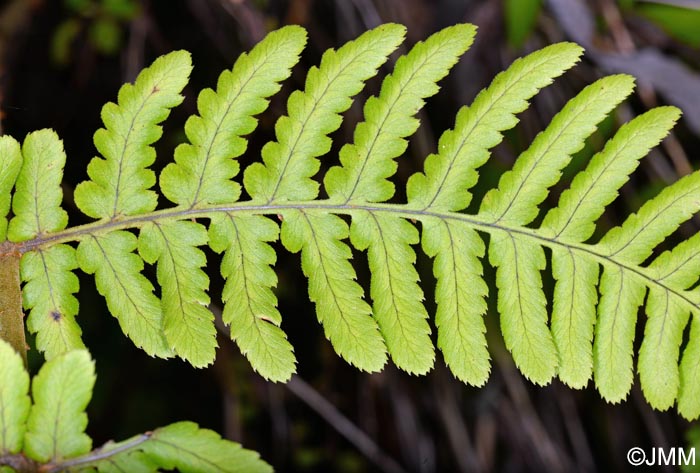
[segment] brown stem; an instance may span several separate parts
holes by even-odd
[[[22,357],[26,366],[27,346],[25,338],[24,316],[22,310],[19,269],[20,254],[16,246],[8,242],[0,243],[0,338],[8,342]]]

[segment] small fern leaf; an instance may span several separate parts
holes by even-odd
[[[10,209],[11,199],[11,192],[14,186],[22,164],[22,157],[19,143],[12,137],[6,135],[0,137],[0,241],[5,241],[7,233],[7,215]]]
[[[699,415],[687,411],[687,396],[680,397],[685,393],[694,391],[693,380],[685,387],[683,379],[692,380],[693,376],[683,376],[680,371],[689,363],[682,361],[679,371],[678,361],[683,332],[688,322],[689,314],[687,308],[680,305],[684,301],[671,292],[668,287],[687,289],[695,283],[700,275],[700,232],[679,244],[672,250],[664,252],[652,262],[648,269],[651,278],[661,285],[651,288],[647,301],[647,313],[649,318],[645,327],[645,333],[639,352],[638,369],[641,385],[646,397],[656,409],[666,409],[672,406],[674,399],[678,396],[678,411],[687,418],[693,418]],[[683,360],[692,359],[695,343],[691,337],[685,349]]]
[[[595,229],[595,222],[602,214],[606,206],[616,198],[618,189],[628,180],[628,176],[635,170],[640,160],[667,135],[680,116],[680,111],[674,107],[657,107],[635,118],[621,127],[612,139],[607,142],[604,149],[593,157],[585,170],[577,174],[568,189],[562,193],[558,206],[550,210],[546,215],[541,226],[542,230],[558,238],[565,238],[581,242],[589,239]]]
[[[608,231],[596,246],[604,254],[619,261],[624,261],[628,264],[641,264],[651,253],[655,247],[700,209],[700,172],[695,172],[682,178],[664,189],[655,197],[643,205],[638,212],[629,216],[623,224]]]
[[[273,221],[263,216],[240,216],[225,215],[213,219],[209,229],[210,245],[217,253],[226,250],[221,266],[221,272],[226,281],[222,294],[224,305],[222,317],[224,323],[229,324],[232,338],[257,372],[267,379],[277,382],[286,382],[295,371],[296,361],[291,344],[280,327],[282,318],[277,308],[277,299],[271,288],[277,284],[277,277],[272,267],[276,260],[276,253],[268,242],[278,240],[279,228]]]
[[[498,74],[489,87],[478,94],[470,107],[462,107],[458,113],[454,129],[443,133],[439,141],[438,154],[431,154],[426,158],[424,172],[412,175],[407,184],[408,201],[413,207],[452,210],[462,210],[468,206],[472,195],[467,190],[477,183],[478,175],[475,170],[484,164],[489,156],[488,150],[497,145],[502,139],[501,131],[512,128],[518,121],[514,115],[526,109],[530,98],[577,62],[583,51],[580,46],[570,43],[561,43],[549,46],[517,60],[505,71]]]
[[[22,291],[23,306],[30,311],[26,323],[28,331],[37,334],[36,347],[45,354],[46,358],[50,359],[62,353],[74,349],[85,348],[81,338],[81,329],[74,318],[78,312],[78,300],[72,295],[80,289],[78,279],[72,270],[77,268],[75,249],[65,244],[58,245],[29,252],[23,255],[20,263],[21,277],[26,282]]]
[[[601,296],[598,305],[598,319],[596,325],[594,343],[594,377],[595,383],[602,397],[612,404],[624,400],[633,384],[633,361],[632,357],[635,326],[638,308],[642,303],[646,289],[642,282],[619,266],[610,264],[604,266],[599,288]]]
[[[329,197],[344,201],[377,202],[388,200],[394,193],[394,185],[386,179],[396,173],[397,166],[393,159],[401,155],[407,147],[406,137],[412,135],[420,124],[414,116],[424,105],[424,99],[435,94],[439,89],[436,83],[443,78],[472,43],[475,32],[475,26],[462,24],[449,27],[433,35],[424,42],[417,43],[408,54],[398,58],[393,73],[385,78],[378,97],[370,97],[364,106],[365,121],[355,126],[355,143],[344,145],[340,152],[341,166],[332,167],[326,175],[324,182]]]
[[[423,292],[418,284],[419,278],[415,268],[416,255],[411,246],[420,242],[416,228],[407,221],[399,218],[384,216],[380,217],[370,212],[353,213],[353,223],[350,234],[352,244],[359,250],[367,250],[371,276],[370,291],[373,302],[373,313],[383,336],[392,359],[396,366],[410,373],[425,374],[432,368],[435,356],[432,342],[430,338],[430,328],[427,322],[428,315],[423,303]]]
[[[153,285],[139,272],[144,268],[143,260],[133,252],[137,246],[137,238],[131,233],[124,231],[117,231],[104,235],[90,235],[80,242],[77,251],[77,260],[80,268],[87,273],[95,275],[97,289],[106,299],[109,310],[118,320],[123,331],[135,344],[152,356],[169,357],[173,354],[163,334],[163,319],[160,300],[153,294]]]
[[[0,452],[4,454],[17,454],[22,450],[26,428],[26,423],[30,412],[29,383],[29,378],[22,359],[12,346],[4,340],[0,340],[0,414]]]
[[[25,241],[46,233],[59,231],[65,228],[68,222],[67,213],[60,206],[62,199],[61,181],[66,158],[62,142],[54,131],[45,129],[28,134],[23,143],[22,150],[23,159],[21,168],[16,182],[12,205],[14,216],[9,224],[7,239],[16,242]]]
[[[348,362],[362,370],[373,372],[381,370],[386,362],[386,348],[379,331],[377,324],[371,317],[371,309],[364,300],[362,289],[356,281],[355,271],[349,261],[351,254],[350,248],[341,241],[348,237],[348,226],[343,220],[333,214],[319,215],[297,211],[286,213],[281,232],[281,240],[286,249],[294,253],[301,251],[302,269],[309,281],[309,297],[316,305],[318,319],[323,325],[326,337],[330,340],[336,352]]]
[[[28,457],[39,462],[58,461],[87,453],[91,450],[92,442],[90,437],[84,433],[88,420],[85,411],[91,397],[95,379],[94,364],[86,350],[74,350],[46,362],[34,378],[32,384],[32,397],[34,402],[28,420],[24,449]]]
[[[690,312],[678,302],[678,299],[669,294],[669,290],[652,287],[649,292],[646,306],[647,320],[642,344],[639,351],[637,365],[642,389],[647,400],[656,410],[666,410],[673,406],[678,394],[680,379],[678,362],[681,344],[683,340],[683,332],[689,320]]]
[[[522,373],[534,383],[542,385],[549,383],[554,375],[557,367],[557,358],[555,345],[550,331],[547,325],[548,317],[540,273],[545,267],[545,257],[543,249],[535,243],[516,234],[503,231],[494,231],[491,235],[489,250],[489,259],[496,268],[496,284],[499,290],[498,297],[498,310],[501,316],[501,328],[506,346],[511,351],[514,361]]]
[[[233,203],[240,197],[240,185],[230,180],[239,173],[239,165],[234,159],[246,151],[247,141],[241,137],[252,132],[257,125],[257,120],[253,117],[266,109],[269,101],[265,99],[279,91],[281,82],[290,75],[292,66],[297,63],[306,38],[306,32],[300,26],[288,26],[270,33],[247,54],[243,53],[236,61],[231,71],[224,71],[219,78],[216,92],[207,88],[199,94],[198,109],[201,116],[191,116],[184,127],[191,144],[180,144],[175,151],[175,163],[168,164],[161,174],[160,183],[164,195],[171,201],[191,208],[201,204]]]
[[[188,221],[177,221],[165,223],[150,223],[141,229],[138,242],[139,253],[146,262],[152,264],[157,261],[157,279],[162,289],[161,301],[163,317],[163,331],[168,344],[176,354],[196,367],[203,367],[213,362],[217,345],[213,314],[206,308],[210,301],[206,291],[210,281],[201,268],[206,265],[206,257],[198,247],[208,244],[207,231],[203,225]]]
[[[680,386],[678,396],[678,412],[684,417],[689,420],[700,418],[700,321],[696,313],[694,315],[690,327],[689,341],[684,350],[680,365]],[[700,299],[695,301],[700,304]]]
[[[552,120],[546,129],[537,136],[531,145],[516,161],[512,170],[502,175],[497,189],[493,189],[485,195],[478,214],[489,221],[522,225],[529,223],[537,216],[539,204],[546,198],[549,188],[559,180],[563,168],[569,163],[571,156],[583,147],[585,138],[595,131],[597,124],[618,104],[632,92],[634,83],[632,76],[622,75],[605,77],[586,87],[561,110]]]
[[[166,470],[188,473],[272,473],[272,468],[260,458],[256,452],[244,449],[239,444],[223,439],[214,431],[200,428],[194,422],[179,422],[154,430],[148,441],[142,444],[143,451],[161,467]]]
[[[244,174],[244,186],[253,200],[269,202],[284,200],[308,200],[317,197],[319,184],[310,178],[319,171],[320,165],[316,158],[328,152],[331,147],[331,140],[327,135],[339,128],[342,119],[339,114],[348,109],[352,103],[351,97],[359,93],[365,81],[376,74],[378,69],[398,46],[404,37],[405,27],[393,24],[385,24],[363,34],[355,40],[347,43],[337,51],[329,50],[324,53],[319,68],[313,67],[308,72],[304,92],[294,91],[288,99],[288,116],[280,117],[275,128],[277,141],[266,144],[262,150],[263,163],[254,163],[247,168]]]
[[[665,136],[679,117],[679,111],[673,107],[659,107],[643,114],[622,126],[601,152],[594,156],[585,170],[576,175],[569,189],[563,192],[558,205],[547,213],[539,229],[550,238],[578,242],[582,242],[590,238],[595,229],[595,222],[601,215],[605,207],[615,199],[617,192],[637,166],[641,158]],[[592,343],[595,319],[596,286],[599,278],[597,263],[584,257],[564,246],[552,246],[552,267],[555,280],[551,326],[559,357],[559,378],[566,384],[575,388],[584,388],[592,374]]]
[[[473,228],[462,222],[449,222],[437,219],[430,219],[422,221],[423,227],[422,246],[427,255],[435,258],[433,270],[437,281],[435,296],[437,303],[435,321],[438,331],[437,345],[442,351],[446,363],[456,377],[463,382],[479,387],[487,382],[490,370],[489,356],[485,334],[486,330],[483,317],[487,310],[485,299],[488,289],[483,277],[483,272],[480,259],[484,254],[485,248],[483,241]]]
[[[573,388],[584,388],[592,377],[593,363],[592,346],[596,316],[597,288],[599,277],[599,264],[594,260],[589,259],[565,247],[552,247],[552,271],[555,281],[551,320],[551,331],[558,353],[558,376],[562,382]]]
[[[615,403],[625,398],[632,384],[632,352],[637,309],[641,304],[645,292],[644,281],[638,281],[634,273],[624,270],[620,266],[606,265],[600,285],[601,297],[598,310],[599,317],[594,344],[594,368],[596,384],[604,398]],[[627,266],[641,264],[658,244],[700,209],[700,172],[695,172],[667,187],[654,198],[644,204],[637,213],[630,216],[621,226],[611,229],[595,247],[602,254],[614,261],[622,261]],[[669,308],[671,314],[665,313],[671,325],[670,333],[677,332],[677,319],[684,317],[683,312],[675,308],[675,302],[671,301]],[[664,312],[654,303],[649,317],[657,318]],[[659,329],[663,326],[651,321],[650,330]],[[669,344],[674,346],[676,337],[671,336]],[[665,352],[666,357],[671,356],[668,346]],[[646,332],[646,336],[652,336],[652,332]]]
[[[108,103],[103,107],[101,116],[106,128],[99,129],[94,136],[95,146],[104,159],[95,156],[88,166],[87,172],[91,180],[80,183],[75,190],[75,202],[79,209],[89,216],[98,219],[110,219],[153,211],[157,204],[157,194],[150,189],[155,183],[155,173],[146,168],[155,162],[155,150],[150,145],[160,138],[162,131],[158,124],[167,118],[170,109],[178,105],[184,99],[180,94],[187,82],[192,68],[189,52],[175,51],[159,58],[150,66],[140,73],[134,84],[125,84],[119,91],[118,104]]]

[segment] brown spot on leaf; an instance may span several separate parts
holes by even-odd
[[[61,315],[60,313],[56,311],[52,311],[50,315],[51,315],[52,320],[56,321],[57,322],[61,320]]]

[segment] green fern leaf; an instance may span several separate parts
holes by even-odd
[[[350,237],[353,244],[359,250],[367,250],[370,270],[372,274],[370,292],[373,302],[373,314],[378,323],[390,354],[396,366],[410,373],[424,374],[432,368],[435,355],[427,321],[428,314],[423,304],[423,292],[418,284],[419,278],[414,266],[416,256],[410,245],[417,244],[419,240],[418,232],[413,225],[403,219],[387,217],[380,218],[371,212],[358,212],[353,215]]]
[[[407,199],[414,207],[453,210],[462,210],[469,205],[471,195],[467,190],[477,183],[478,174],[474,171],[484,164],[489,156],[488,150],[498,144],[502,139],[500,132],[512,128],[518,122],[514,115],[526,109],[530,98],[577,62],[583,50],[573,43],[562,43],[549,46],[517,60],[505,71],[498,74],[489,87],[478,94],[470,107],[462,107],[457,116],[454,129],[443,133],[439,141],[439,153],[430,155],[426,158],[424,173],[414,173],[407,182]]]
[[[479,387],[487,382],[490,370],[489,356],[485,334],[486,328],[482,317],[487,309],[485,299],[488,289],[483,278],[483,271],[479,258],[483,257],[485,249],[483,242],[473,228],[463,222],[455,222],[436,219],[425,219],[423,223],[422,247],[427,255],[435,258],[434,267],[434,274],[437,280],[435,297],[439,304],[435,317],[435,324],[438,330],[438,347],[442,350],[445,361],[455,376],[462,381]]]
[[[660,107],[644,114],[623,125],[602,151],[594,156],[586,169],[575,177],[570,188],[562,193],[558,206],[547,213],[540,228],[552,238],[583,242],[593,234],[596,220],[617,195],[617,190],[624,184],[643,156],[665,136],[679,117],[679,111],[673,107]],[[598,264],[562,247],[553,247],[552,269],[556,282],[554,292],[551,322],[552,331],[559,355],[559,377],[564,383],[576,388],[584,388],[592,374],[592,343],[595,319],[596,286],[599,278]]]
[[[555,373],[557,360],[555,346],[547,325],[546,301],[539,272],[545,268],[545,256],[542,248],[515,234],[502,231],[494,231],[491,235],[491,241],[489,247],[489,258],[493,265],[497,267],[496,284],[499,289],[498,302],[498,309],[501,316],[501,328],[506,346],[512,353],[515,363],[524,375],[534,382],[542,385],[550,382]]]
[[[470,193],[466,191],[476,183],[478,176],[475,169],[483,165],[489,155],[487,150],[499,143],[503,137],[499,132],[515,125],[517,121],[514,114],[526,108],[528,99],[575,63],[582,52],[581,48],[573,44],[563,43],[546,48],[519,59],[504,72],[498,75],[490,86],[479,94],[470,108],[463,107],[458,113],[455,128],[444,132],[439,141],[439,153],[428,156],[425,163],[425,173],[416,173],[408,179],[407,190],[409,205],[419,208],[461,210],[469,204]],[[437,279],[436,297],[439,306],[435,318],[438,329],[438,345],[443,352],[446,362],[458,378],[471,384],[480,385],[485,384],[489,371],[488,353],[486,349],[485,327],[482,318],[486,310],[485,297],[487,289],[483,282],[481,265],[478,259],[484,252],[483,241],[467,225],[443,219],[441,224],[431,220],[424,220],[422,243],[427,255],[435,258],[434,272]]]
[[[80,242],[77,251],[77,260],[81,269],[90,274],[94,273],[98,291],[106,298],[109,310],[119,321],[123,331],[138,346],[151,355],[163,357],[172,356],[172,351],[163,335],[163,319],[160,300],[153,294],[153,286],[140,272],[143,268],[143,260],[132,252],[137,246],[137,239],[133,234],[123,231],[116,231],[105,235],[90,236]]]
[[[221,267],[222,275],[227,279],[222,294],[224,305],[222,319],[226,324],[230,324],[231,336],[256,371],[271,381],[287,381],[295,371],[296,361],[291,344],[287,340],[285,333],[280,328],[282,318],[277,308],[277,300],[271,288],[277,284],[277,277],[271,267],[276,259],[276,254],[268,242],[276,240],[280,229],[271,219],[260,216],[235,217],[228,215],[213,220],[209,230],[211,248],[219,252],[226,250]]]
[[[87,416],[84,411],[91,397],[95,379],[94,364],[85,350],[76,350],[59,356],[45,363],[33,380],[32,389],[33,405],[29,416],[25,441],[25,452],[32,459],[42,462],[61,460],[87,453],[91,448],[91,438],[84,433],[87,422]]]
[[[0,235],[0,241],[4,241],[7,233],[7,215],[10,209],[11,197],[11,191],[14,186],[22,164],[22,157],[19,143],[13,138],[9,136],[0,136]]]
[[[8,233],[8,239],[16,242],[25,241],[46,233],[59,231],[66,227],[68,220],[67,214],[60,206],[62,198],[61,183],[66,158],[62,144],[56,133],[50,130],[41,130],[27,135],[22,146],[23,162],[17,179],[12,205],[14,216],[9,224]]]
[[[649,149],[657,145],[669,132],[680,116],[680,111],[674,107],[659,107],[643,114],[624,124],[610,141],[605,146],[603,151],[594,155],[586,169],[575,177],[569,189],[562,193],[557,207],[550,210],[546,215],[541,226],[543,230],[551,230],[552,236],[569,238],[581,242],[587,240],[594,232],[595,222],[602,214],[606,206],[614,200],[620,187],[628,180],[628,176],[636,169],[640,159],[646,155]]]
[[[679,410],[700,412],[699,407],[686,407],[686,403],[697,404],[684,394],[693,390],[692,376],[687,376],[688,381],[682,383],[678,363],[680,349],[684,330],[690,315],[687,305],[681,305],[682,300],[674,296],[668,288],[655,287],[650,291],[647,302],[648,319],[639,353],[638,366],[640,381],[645,396],[655,408],[665,410],[672,406],[677,396],[679,400]],[[672,251],[666,251],[656,258],[649,267],[649,271],[655,280],[680,288],[686,289],[693,285],[700,275],[700,233],[677,245]],[[681,366],[688,366],[687,360],[692,358],[694,341],[690,339]],[[680,391],[681,385],[686,385],[685,389]]]
[[[622,268],[612,265],[605,265],[600,282],[600,299],[598,305],[598,319],[596,325],[594,344],[594,377],[596,385],[602,397],[612,403],[619,402],[625,398],[631,388],[633,380],[632,359],[634,332],[638,308],[642,303],[646,289],[643,284]]]
[[[325,188],[330,198],[343,201],[378,202],[392,198],[395,186],[386,179],[396,173],[397,166],[393,159],[402,154],[408,145],[404,138],[413,134],[420,124],[414,116],[424,105],[424,99],[438,92],[436,82],[443,78],[472,43],[476,28],[470,25],[454,25],[433,35],[423,43],[417,43],[408,54],[399,58],[392,74],[383,80],[380,96],[369,98],[364,107],[365,121],[358,124],[355,130],[355,142],[344,146],[340,153],[341,166],[332,167],[325,176]]]
[[[12,346],[3,340],[0,340],[0,414],[0,454],[15,454],[21,452],[23,445],[27,419],[29,415],[31,402],[28,394],[29,390],[29,377],[24,367],[22,359]]]
[[[206,293],[209,283],[208,277],[201,269],[206,263],[206,257],[198,247],[208,243],[207,231],[203,225],[192,222],[179,221],[162,224],[156,223],[148,224],[141,229],[138,245],[139,253],[145,261],[152,264],[157,261],[157,278],[162,290],[163,331],[168,344],[176,354],[196,367],[202,367],[214,362],[216,345],[216,330],[213,323],[214,316],[206,307],[209,303],[209,298]]]
[[[632,214],[621,226],[611,229],[596,246],[602,252],[612,258],[623,260],[628,264],[641,264],[651,253],[656,246],[700,209],[700,201],[698,197],[700,190],[700,173],[697,172],[686,176],[661,191],[656,197],[644,204],[636,214]]]
[[[75,250],[67,245],[59,245],[55,247],[26,252],[20,261],[21,279],[26,282],[23,294],[24,308],[31,309],[27,322],[30,332],[37,333],[37,345],[49,358],[70,349],[84,347],[80,337],[81,331],[74,318],[78,311],[78,303],[73,294],[78,291],[78,280],[71,270],[76,268]],[[9,224],[8,236],[11,241],[25,241],[45,234],[59,231],[65,228],[68,222],[67,213],[60,206],[62,198],[61,182],[66,158],[62,143],[52,130],[41,130],[27,135],[22,147],[22,166],[17,178],[15,194],[13,198],[13,217]]]
[[[641,305],[645,293],[643,281],[638,281],[636,274],[610,265],[605,266],[600,285],[601,296],[598,327],[594,344],[595,379],[603,397],[613,403],[625,398],[632,384],[632,349],[637,308]],[[620,226],[609,231],[596,246],[604,254],[617,261],[624,261],[626,266],[642,263],[656,246],[681,224],[700,209],[700,172],[685,177],[663,190],[653,199],[644,204],[638,213],[632,215]],[[665,326],[654,323],[659,316],[670,317],[669,330],[677,335],[666,335],[665,342],[673,346],[680,341],[678,333],[683,315],[672,299],[663,311],[658,305],[659,300],[646,306],[650,313],[650,321],[646,335],[654,337],[654,325],[659,329]],[[623,290],[627,291],[626,286],[634,287],[627,296]],[[663,297],[663,293],[652,291],[651,295]],[[659,401],[662,406],[667,402],[654,398]],[[669,356],[667,347],[664,355]],[[609,271],[611,277],[605,277]]]
[[[188,119],[185,130],[192,144],[180,144],[175,151],[175,163],[168,164],[160,176],[161,189],[166,197],[177,204],[190,207],[203,203],[223,203],[236,201],[240,194],[240,185],[230,180],[238,174],[239,166],[234,159],[245,152],[247,141],[241,137],[255,130],[258,121],[252,117],[264,111],[269,103],[266,98],[276,93],[280,88],[279,82],[290,76],[291,68],[297,62],[307,34],[300,26],[288,26],[271,33],[248,54],[241,54],[231,71],[224,71],[219,78],[216,92],[206,89],[199,94],[198,107],[201,116],[194,116]]]
[[[546,130],[537,136],[530,147],[517,160],[512,170],[502,175],[498,188],[489,191],[482,202],[479,213],[482,218],[496,222],[521,225],[529,223],[537,216],[538,206],[546,197],[548,188],[557,182],[561,175],[561,171],[568,163],[572,154],[580,150],[583,146],[585,138],[594,132],[598,123],[633,90],[633,78],[625,75],[616,75],[603,78],[588,86],[565,106],[552,120]]]
[[[31,309],[26,322],[29,331],[37,334],[36,341],[37,348],[45,353],[46,358],[50,359],[62,353],[74,349],[85,348],[81,338],[81,330],[75,319],[78,312],[78,300],[72,295],[80,289],[78,279],[72,270],[78,267],[74,249],[68,245],[62,244],[47,248],[29,252],[23,255],[20,264],[21,278],[26,281],[22,293],[23,304],[26,309]]]
[[[350,248],[340,240],[348,237],[347,224],[336,215],[316,215],[303,212],[285,213],[285,220],[282,227],[281,238],[283,245],[290,251],[294,253],[302,251],[302,269],[309,281],[309,296],[316,304],[319,321],[323,324],[326,336],[331,342],[334,348],[345,360],[363,370],[372,372],[380,370],[386,362],[386,349],[376,323],[370,316],[371,310],[363,298],[363,290],[355,280],[355,272],[349,262],[351,255]]]
[[[104,158],[94,157],[88,167],[88,174],[92,180],[81,183],[75,188],[75,204],[88,216],[100,219],[113,219],[123,216],[153,211],[157,204],[157,194],[149,188],[155,184],[155,176],[152,170],[145,169],[155,161],[155,151],[150,145],[160,138],[162,131],[158,124],[167,118],[170,109],[181,103],[183,98],[180,93],[186,84],[192,67],[189,52],[177,51],[161,57],[141,72],[133,85],[127,83],[119,91],[118,104],[108,103],[102,108],[102,119],[106,128],[98,130],[94,136],[95,145]]]
[[[281,200],[307,200],[317,197],[319,185],[310,178],[318,172],[320,165],[316,157],[328,153],[332,141],[326,136],[340,127],[341,118],[338,114],[348,109],[352,103],[350,98],[358,93],[367,79],[375,75],[379,66],[385,62],[388,55],[397,48],[405,33],[405,27],[392,24],[385,24],[365,33],[355,40],[347,43],[337,51],[329,50],[323,55],[320,66],[311,68],[308,73],[304,92],[296,91],[291,94],[288,101],[288,115],[279,119],[275,128],[277,141],[266,144],[262,150],[263,163],[254,163],[246,169],[244,176],[245,188],[254,200],[270,202]]]
[[[148,442],[143,444],[143,448],[147,455],[153,459],[163,468],[169,470],[175,470],[185,473],[222,473],[226,472],[247,473],[264,473],[273,471],[271,467],[259,458],[258,454],[252,451],[243,449],[240,445],[221,439],[217,433],[207,429],[202,429],[192,422],[179,422],[162,428],[156,429],[152,434]]]
[[[681,415],[690,420],[700,418],[700,322],[695,313],[690,326],[689,340],[684,350],[680,365],[680,385],[678,393],[678,410]],[[700,300],[696,298],[695,303],[696,305],[700,304]]]

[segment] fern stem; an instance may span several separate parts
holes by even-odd
[[[700,308],[685,291],[680,291],[658,280],[639,266],[626,264],[600,251],[594,245],[558,239],[545,235],[537,229],[489,221],[478,216],[454,212],[409,208],[404,204],[378,203],[370,203],[362,205],[352,204],[347,205],[328,200],[315,201],[288,201],[283,203],[263,204],[256,201],[246,201],[235,204],[202,206],[193,209],[180,206],[156,211],[140,215],[126,216],[113,220],[102,220],[69,228],[63,231],[40,235],[33,239],[13,244],[13,249],[21,254],[56,244],[79,241],[88,236],[120,230],[139,228],[148,223],[166,220],[179,220],[199,218],[210,218],[221,213],[237,215],[283,215],[286,210],[300,210],[307,212],[333,213],[352,216],[359,211],[366,211],[372,214],[387,214],[413,221],[435,218],[444,221],[456,221],[464,223],[479,231],[487,233],[502,231],[531,239],[548,248],[561,248],[576,252],[583,253],[602,264],[615,266],[632,274],[647,286],[654,287],[670,292],[681,299],[688,309],[697,312]]]

